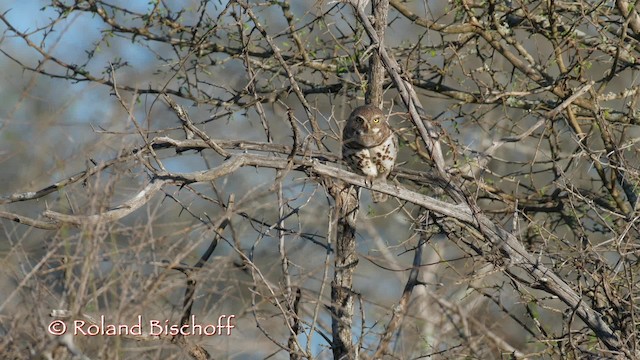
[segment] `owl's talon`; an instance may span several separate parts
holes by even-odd
[[[365,187],[370,188],[373,186],[373,182],[374,178],[372,177],[365,177]]]

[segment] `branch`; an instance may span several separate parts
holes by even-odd
[[[184,127],[187,134],[187,138],[189,138],[190,131],[202,139],[206,144],[220,155],[227,159],[230,155],[223,149],[203,131],[196,127],[191,120],[188,114],[183,107],[176,103],[172,98],[165,94],[161,94],[164,100],[171,108],[182,123]]]
[[[43,216],[50,218],[60,223],[70,224],[79,226],[80,225],[89,223],[110,222],[116,221],[130,214],[148,202],[161,188],[164,185],[171,182],[171,180],[155,180],[146,185],[145,188],[136,194],[133,198],[112,210],[110,210],[100,214],[90,215],[68,215],[49,210],[43,211]]]
[[[400,186],[383,183],[368,184],[365,177],[334,167],[323,164],[317,160],[303,159],[293,159],[293,170],[319,175],[341,180],[347,183],[391,195],[399,199],[408,201],[438,213],[458,220],[479,230],[495,248],[499,249],[507,272],[512,273],[519,269],[524,270],[532,279],[528,286],[544,290],[556,296],[567,305],[593,330],[596,335],[610,350],[620,352],[631,357],[628,351],[600,314],[591,308],[566,282],[527,251],[514,235],[508,232],[485,216],[464,203],[455,205],[414,192]],[[66,215],[47,210],[44,215],[61,222],[78,225],[88,221],[114,221],[129,214],[144,204],[164,184],[177,183],[209,182],[232,173],[243,167],[254,166],[284,170],[289,166],[291,159],[251,154],[240,154],[232,156],[216,168],[204,171],[189,173],[178,173],[158,172],[155,179],[132,199],[116,209],[102,214],[83,216]]]
[[[515,236],[501,227],[485,216],[473,201],[467,197],[462,189],[453,184],[448,192],[456,201],[461,202],[460,209],[455,209],[458,213],[454,215],[444,214],[458,219],[477,229],[493,247],[499,249],[507,264],[507,271],[512,272],[515,266],[522,269],[535,280],[529,286],[542,289],[559,297],[563,302],[576,311],[579,317],[593,330],[596,335],[610,350],[622,352],[629,357],[631,356],[618,337],[604,321],[601,315],[587,305],[577,293],[563,280],[526,251],[524,247]],[[423,124],[416,110],[420,105],[416,95],[410,83],[401,78],[399,73],[401,69],[395,60],[388,55],[363,9],[352,2],[359,19],[364,26],[372,43],[376,47],[404,102],[435,164],[439,174],[444,179],[451,179],[445,169],[445,164],[436,133],[429,121]],[[525,65],[521,70],[537,81],[542,81],[542,76]],[[488,33],[480,32],[493,46],[498,46]],[[471,221],[463,219],[471,215]],[[427,207],[427,208],[445,214],[440,211]],[[398,193],[398,198],[404,198]],[[581,100],[573,99],[576,103]],[[388,189],[381,189],[383,193]]]
[[[418,245],[415,250],[412,268],[410,272],[398,305],[393,307],[393,314],[391,319],[388,324],[375,352],[372,359],[378,359],[383,357],[386,353],[392,336],[400,325],[406,314],[411,296],[415,287],[420,285],[418,278],[421,266],[422,266],[422,254],[425,249],[429,239],[425,229],[420,229],[423,231],[421,234]]]
[[[434,127],[429,121],[423,122],[418,110],[424,113],[423,108],[411,84],[400,76],[401,68],[397,61],[388,54],[369,19],[365,13],[363,8],[354,4],[359,19],[365,28],[373,46],[376,47],[381,58],[396,87],[399,92],[403,102],[409,111],[410,116],[425,144],[427,149],[435,164],[438,172],[443,178],[448,178],[445,166],[445,162],[438,139],[439,137]]]

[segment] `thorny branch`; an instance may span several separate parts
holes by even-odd
[[[318,356],[347,344],[336,355],[419,357],[430,355],[496,357],[498,353],[527,358],[542,348],[552,357],[637,357],[638,199],[637,138],[639,86],[636,81],[640,19],[633,3],[460,1],[447,4],[393,0],[367,1],[357,1],[355,13],[341,2],[200,2],[191,9],[168,1],[152,1],[147,9],[100,1],[52,2],[45,6],[49,23],[22,30],[11,11],[0,14],[5,31],[0,41],[17,40],[0,49],[12,67],[6,74],[32,73],[33,82],[23,88],[7,80],[5,87],[22,96],[1,122],[0,175],[14,186],[0,199],[3,233],[11,247],[3,260],[11,264],[0,275],[18,286],[1,306],[5,311],[18,298],[26,302],[58,295],[75,307],[114,303],[103,293],[134,298],[147,307],[150,298],[167,296],[154,291],[172,287],[164,274],[151,274],[134,266],[150,256],[168,258],[174,268],[190,272],[186,288],[182,277],[175,283],[187,292],[173,306],[190,312],[211,298],[235,305],[250,297],[241,313],[254,315],[251,325],[275,352],[287,352],[291,358]],[[396,197],[392,205],[346,210],[343,205],[360,201],[354,190],[364,179],[340,168],[339,133],[346,113],[363,100],[368,103],[383,104],[403,142],[400,160],[391,185],[374,184],[374,189]],[[136,127],[133,133],[146,144],[132,148],[110,139],[127,136],[117,111],[109,111],[109,97],[99,98],[104,113],[87,116],[71,95],[65,119],[81,114],[78,124],[89,122],[108,146],[69,151],[76,157],[62,160],[58,154],[34,152],[49,139],[46,119],[58,119],[62,111],[41,112],[34,86],[43,86],[42,77],[52,79],[56,90],[38,88],[42,95],[56,93],[72,83],[112,91]],[[214,240],[193,268],[181,262],[199,245],[181,240],[232,217],[215,239],[229,245],[235,256],[220,273],[214,272],[223,260],[211,255]],[[407,300],[417,273],[454,274],[442,288],[431,286],[428,293],[442,311],[427,313],[422,329],[412,315],[418,305]],[[369,260],[384,252],[384,262],[398,262],[392,277],[407,285],[401,295],[391,299],[372,295],[367,282],[384,278],[392,267],[353,265],[364,250]],[[441,247],[436,233],[430,249],[417,246],[419,230],[399,224],[414,223],[419,209],[431,209],[448,240]],[[355,310],[360,302],[360,339],[353,340],[357,310],[347,314],[329,300],[330,278],[345,274],[356,281],[336,290]],[[77,51],[59,51],[80,18],[94,23],[97,36],[86,31],[87,42],[72,41]],[[18,236],[23,229],[50,229],[38,256],[22,250],[31,233]],[[179,225],[156,224],[158,209],[172,213],[167,198],[180,208]],[[272,238],[277,239],[278,275],[264,270],[273,259],[261,252]],[[249,206],[232,206],[226,202],[229,186],[255,200]],[[521,329],[520,335],[504,334],[496,324],[481,321],[496,316]],[[13,333],[0,340],[2,353],[19,354]],[[134,194],[122,193],[123,177],[137,175]],[[0,321],[0,326],[14,330],[24,315]],[[319,257],[305,249],[301,261],[298,252],[306,243],[322,249]],[[125,269],[107,280],[100,277],[109,266]],[[62,338],[59,345],[80,356],[77,345]],[[508,336],[524,336],[533,340],[515,347]],[[414,252],[413,266],[400,256],[403,247]],[[441,257],[437,262],[421,263],[420,252]],[[232,283],[231,300],[214,292]],[[79,147],[83,139],[70,126],[68,135]],[[164,95],[172,110],[156,105],[158,93]],[[84,171],[61,180],[51,174],[68,174],[85,165]],[[323,195],[323,184],[335,201],[314,202]],[[50,184],[26,193],[22,184]],[[40,277],[60,274],[60,281],[49,284]],[[269,173],[256,186],[253,172]],[[337,327],[333,335],[327,320],[330,312]],[[142,64],[135,52],[153,54]],[[87,287],[89,275],[95,273],[95,289]],[[339,230],[346,241],[340,244],[332,237]],[[150,261],[152,267],[166,269],[164,261]],[[47,341],[32,344],[42,353]],[[201,170],[193,170],[193,151],[196,157]],[[372,339],[381,340],[376,348],[367,348]],[[185,212],[196,225],[184,225]],[[200,202],[208,204],[205,212],[196,211]],[[491,264],[491,275],[477,269]],[[132,279],[130,288],[120,288],[125,279]],[[60,140],[52,149],[68,149]],[[44,108],[55,108],[60,95]],[[182,127],[187,139],[174,136]],[[155,210],[153,199],[165,199]],[[337,247],[349,256],[336,257]],[[42,162],[31,167],[33,155]],[[125,92],[135,101],[124,103]],[[27,107],[32,118],[21,115]]]

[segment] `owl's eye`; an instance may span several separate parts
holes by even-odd
[[[380,122],[380,118],[377,117],[373,119],[374,124],[375,123],[379,123]]]

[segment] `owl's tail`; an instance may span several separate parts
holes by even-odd
[[[372,199],[374,203],[383,202],[387,201],[389,199],[389,195],[377,192],[372,190],[371,193],[371,199]],[[382,183],[386,183],[388,181],[385,179],[378,179],[377,181]]]
[[[371,192],[372,199],[374,203],[386,202],[387,201],[389,196],[386,194],[374,191]]]

